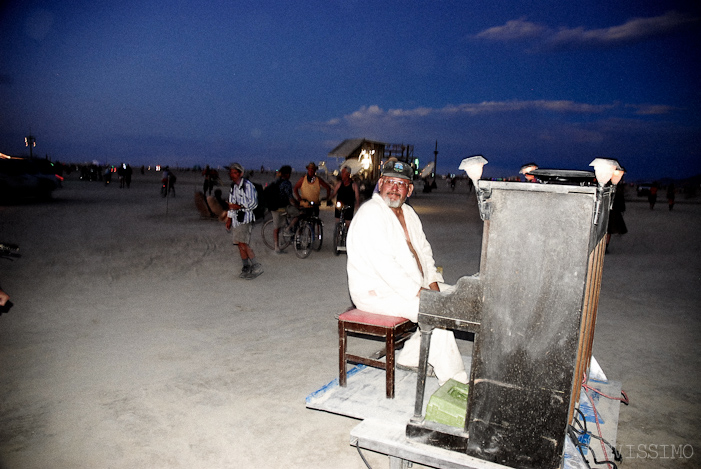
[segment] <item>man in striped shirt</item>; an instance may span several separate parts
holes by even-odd
[[[262,266],[256,261],[254,252],[250,244],[250,240],[254,219],[253,209],[258,206],[257,193],[254,185],[243,177],[244,168],[238,163],[232,163],[229,167],[229,176],[232,181],[229,199],[229,210],[227,214],[226,229],[232,232],[233,244],[237,245],[243,264],[240,278],[253,279],[263,273]]]

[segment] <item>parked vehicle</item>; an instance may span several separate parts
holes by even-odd
[[[13,200],[26,198],[49,199],[55,189],[61,187],[61,177],[52,172],[53,167],[49,161],[38,159],[7,157],[1,157],[0,162],[0,200]]]
[[[653,185],[653,183],[648,182],[646,183],[642,183],[637,185],[637,190],[636,188],[637,196],[640,196],[638,197],[648,196],[650,192],[650,190]]]

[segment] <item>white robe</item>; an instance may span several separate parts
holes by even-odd
[[[347,270],[350,295],[357,309],[373,313],[403,317],[417,323],[420,300],[418,294],[420,288],[428,288],[432,282],[443,283],[443,278],[436,268],[431,247],[425,236],[421,222],[413,209],[405,203],[402,208],[408,234],[421,266],[420,271],[417,262],[408,246],[403,228],[397,217],[376,192],[372,198],[361,206],[351,222],[347,238]],[[432,335],[429,360],[441,384],[451,378],[464,382],[468,381],[464,365],[452,331],[435,329]],[[418,332],[407,342],[397,357],[397,363],[406,366],[418,366],[420,340]]]

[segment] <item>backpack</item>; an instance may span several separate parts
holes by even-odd
[[[273,211],[278,209],[281,207],[280,202],[280,198],[279,181],[275,180],[267,185],[263,190],[262,196],[262,200],[268,210]],[[259,199],[259,203],[261,202]]]
[[[268,208],[265,203],[264,191],[262,185],[248,180],[247,181],[253,185],[256,191],[257,195],[257,199],[258,203],[256,208],[253,208],[254,222],[258,222],[263,220],[265,216],[266,209]]]

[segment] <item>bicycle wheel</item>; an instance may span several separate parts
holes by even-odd
[[[274,250],[275,248],[273,233],[274,227],[273,220],[268,220],[263,224],[261,229],[261,233],[264,243],[269,249]]]
[[[320,251],[322,246],[323,240],[323,224],[321,220],[317,218],[311,220],[313,237],[312,244],[312,248],[317,251]]]
[[[269,249],[273,250],[275,249],[274,236],[274,224],[272,219],[267,221],[262,225],[261,232],[262,237],[265,244]],[[284,229],[288,226],[289,220],[285,218],[285,223],[283,227],[279,229],[279,238],[278,243],[281,250],[283,250],[291,244],[293,236],[289,236],[285,237],[283,234]]]
[[[278,243],[281,250],[283,250],[289,246],[292,242],[294,237],[294,233],[290,236],[285,236],[284,231],[288,229],[289,225],[290,219],[286,217],[284,223],[283,227],[280,228],[279,233],[279,238]]]
[[[309,256],[311,252],[312,246],[312,239],[313,235],[311,226],[307,223],[302,223],[298,229],[295,238],[295,252],[298,257],[303,259]]]
[[[339,248],[343,238],[343,228],[342,223],[336,223],[334,230],[334,235],[333,239],[334,245],[334,253],[337,257],[341,251]]]

